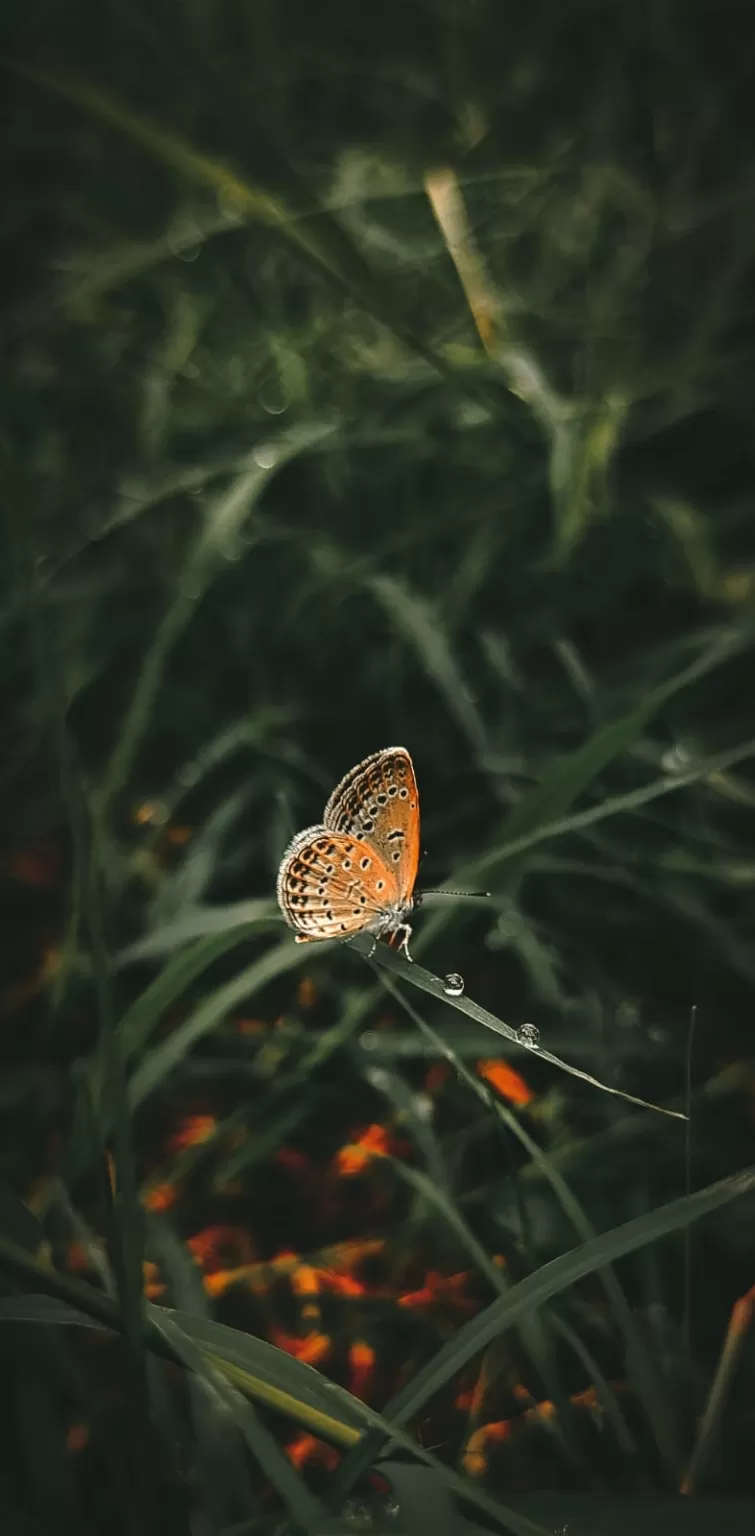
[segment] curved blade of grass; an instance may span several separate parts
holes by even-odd
[[[384,1414],[399,1423],[405,1423],[428,1402],[435,1392],[483,1348],[517,1320],[604,1265],[685,1228],[689,1225],[737,1198],[755,1193],[755,1171],[755,1166],[689,1195],[683,1196],[605,1233],[553,1260],[519,1283],[461,1330],[393,1401]]]
[[[321,1529],[324,1523],[324,1511],[269,1432],[260,1422],[250,1404],[224,1375],[222,1358],[215,1363],[212,1356],[196,1344],[176,1319],[190,1317],[188,1313],[173,1313],[167,1309],[151,1307],[149,1311],[149,1333],[153,1336],[145,1341],[155,1347],[155,1334],[164,1337],[168,1347],[164,1353],[180,1362],[206,1385],[224,1417],[233,1421],[264,1473],[278,1490],[294,1518],[300,1521],[307,1530]],[[44,1325],[82,1326],[96,1328],[118,1326],[114,1317],[112,1325],[90,1315],[81,1307],[46,1295],[33,1294],[0,1298],[0,1322],[26,1322]],[[272,1405],[281,1408],[282,1404],[274,1401]]]
[[[727,1400],[730,1394],[733,1380],[744,1346],[752,1327],[755,1292],[754,1286],[734,1304],[724,1342],[716,1368],[703,1415],[698,1427],[694,1445],[680,1485],[680,1492],[689,1495],[696,1491],[706,1462],[709,1458],[722,1431],[722,1420]]]
[[[628,1375],[652,1429],[669,1480],[673,1483],[680,1452],[673,1413],[662,1375],[658,1370],[620,1284],[611,1267],[607,1266],[597,1271],[625,1344]],[[433,1043],[439,1055],[449,1061],[455,1071],[486,1107],[496,1115],[521,1144],[552,1189],[576,1235],[585,1243],[596,1239],[597,1235],[582,1206],[550,1158],[530,1135],[522,1123],[465,1064],[387,977],[386,986],[424,1035]],[[604,1380],[595,1360],[589,1358],[583,1362],[600,1392],[620,1445],[631,1455],[634,1451],[634,1443],[619,1403]],[[574,1349],[576,1336],[572,1335],[569,1341]],[[578,1341],[577,1350],[584,1347]]]
[[[605,1129],[592,1136],[577,1137],[562,1148],[555,1149],[551,1154],[550,1162],[557,1171],[578,1169],[587,1160],[613,1162],[623,1147],[641,1138],[646,1139],[650,1132],[657,1134],[671,1129],[666,1122],[650,1114],[642,1113],[617,1120]],[[755,1059],[746,1059],[726,1067],[696,1090],[692,1099],[693,1108],[746,1092],[755,1071]],[[544,1176],[542,1170],[533,1163],[524,1168],[519,1175],[527,1182],[537,1183]],[[662,1155],[662,1149],[653,1149],[651,1156]]]
[[[457,373],[445,357],[423,341],[404,320],[401,306],[394,298],[383,275],[379,280],[336,217],[312,206],[310,197],[304,207],[298,177],[269,142],[265,147],[268,162],[276,160],[277,181],[287,186],[287,198],[269,192],[235,172],[229,165],[208,155],[81,76],[69,71],[42,69],[13,60],[5,60],[5,67],[111,126],[159,160],[193,182],[209,189],[222,202],[247,219],[254,219],[274,227],[333,279],[341,289],[389,328],[398,339],[450,383],[457,383]],[[490,403],[491,392],[472,377],[458,375],[458,386],[465,395],[480,394]],[[497,391],[491,397],[497,404]]]
[[[237,207],[243,216],[276,226],[294,227],[295,238],[310,251],[312,246],[306,231],[296,228],[296,217],[283,201],[237,175],[224,163],[204,154],[174,133],[160,126],[82,76],[66,71],[42,69],[14,62],[9,66],[17,73],[48,91],[52,91],[78,108],[104,121],[151,154],[194,182],[202,184],[221,197],[228,206]]]
[[[568,835],[610,817],[635,811],[655,800],[694,784],[702,783],[735,764],[755,756],[755,738],[717,755],[706,758],[687,771],[673,775],[667,774],[633,791],[610,797],[585,810],[533,828],[511,843],[493,848],[487,853],[467,862],[454,875],[454,884],[474,885],[490,876],[498,866],[537,845],[558,836]],[[432,946],[448,926],[453,914],[452,905],[445,905],[433,912],[413,941],[414,953],[420,953]],[[444,895],[442,887],[438,895]]]
[[[386,1440],[404,1448],[411,1456],[432,1467],[450,1491],[490,1516],[496,1525],[518,1536],[550,1536],[544,1528],[506,1507],[465,1478],[439,1463],[433,1455],[345,1390],[320,1376],[317,1371],[263,1341],[214,1321],[145,1304],[145,1343],[160,1354],[175,1360],[174,1346],[164,1329],[154,1326],[153,1313],[158,1320],[168,1318],[201,1349],[204,1356],[247,1396],[287,1415],[335,1445],[355,1445],[371,1426],[382,1445]],[[44,1298],[8,1298],[0,1313],[7,1321],[14,1316],[12,1308],[17,1303],[19,1320],[99,1325],[122,1333],[123,1325],[117,1306],[93,1287],[42,1266],[0,1236],[0,1264],[12,1274],[32,1281],[44,1294]],[[50,1297],[50,1306],[37,1305]]]
[[[368,1063],[364,1055],[360,1065],[365,1080],[373,1090],[385,1098],[396,1121],[406,1127],[419,1152],[433,1186],[450,1197],[452,1183],[444,1154],[437,1135],[433,1117],[427,1117],[420,1104],[414,1088],[401,1073],[390,1070],[383,1064]]]
[[[206,969],[250,935],[248,925],[244,923],[200,941],[171,961],[123,1014],[117,1026],[121,1052],[124,1064],[143,1050],[164,1014]],[[97,1050],[88,1069],[89,1090],[94,1104],[101,1105],[105,1066],[102,1050]]]
[[[263,1124],[256,1123],[253,1132],[245,1125],[245,1134],[243,1143],[218,1165],[212,1180],[213,1190],[220,1192],[243,1172],[247,1173],[253,1167],[269,1159],[308,1117],[316,1117],[320,1097],[315,1093],[285,1107],[276,1115],[267,1120],[263,1117]],[[171,1173],[170,1182],[177,1183],[176,1175]],[[244,1110],[244,1122],[248,1117],[248,1110]]]
[[[154,1307],[159,1317],[171,1316],[178,1320],[189,1337],[246,1377],[245,1388],[252,1397],[337,1446],[355,1445],[369,1420],[369,1412],[345,1390],[333,1384],[313,1369],[262,1340],[190,1313]],[[27,1265],[20,1262],[21,1249],[0,1238],[0,1265],[40,1287],[41,1292],[0,1298],[0,1321],[22,1321],[45,1324],[85,1326],[123,1333],[123,1322],[117,1303],[89,1284],[30,1261]],[[163,1357],[173,1359],[173,1350],[161,1343],[166,1335],[153,1332],[150,1303],[145,1306],[145,1343]]]
[[[607,474],[628,409],[628,401],[609,395],[590,410],[578,412],[564,410],[552,425],[549,476],[556,521],[554,556],[558,563],[564,562],[585,535],[590,524],[605,506]]]
[[[261,898],[227,905],[192,907],[176,919],[154,928],[143,937],[120,952],[116,958],[116,964],[121,967],[169,955],[179,949],[184,951],[189,942],[210,935],[223,935],[227,937],[232,930],[238,930],[242,925],[248,934],[252,926],[279,916],[272,900]]]
[[[264,1474],[276,1488],[293,1518],[309,1531],[321,1530],[326,1522],[325,1510],[309,1490],[291,1462],[267,1428],[263,1425],[251,1405],[213,1364],[211,1358],[203,1353],[188,1337],[172,1316],[154,1308],[152,1315],[152,1325],[163,1333],[174,1352],[186,1367],[205,1382],[218,1402],[233,1419]]]
[[[538,825],[466,866],[461,878],[476,879],[487,875],[500,864],[516,859],[518,855],[546,840],[573,833],[607,818],[636,810],[663,796],[704,781],[738,763],[755,756],[755,738],[703,760],[687,771],[663,776],[632,791],[612,796],[580,812]]]
[[[484,758],[486,750],[486,731],[449,645],[443,628],[427,600],[391,576],[379,575],[369,577],[365,584],[380,603],[395,628],[412,645],[429,677],[437,685],[446,704],[479,760]]]
[[[131,1078],[129,1086],[129,1101],[133,1109],[152,1093],[195,1043],[219,1024],[233,1008],[278,977],[310,961],[305,946],[296,946],[293,941],[285,940],[253,963],[231,980],[215,990],[186,1020],[144,1057]]]
[[[69,311],[75,314],[113,289],[121,286],[156,265],[173,260],[183,251],[192,249],[227,231],[238,221],[226,208],[213,215],[208,213],[194,214],[190,223],[169,228],[161,235],[150,241],[125,241],[104,251],[93,250],[88,257],[85,253],[44,292],[12,316],[9,325],[11,332],[15,335],[62,312]]]
[[[184,1353],[180,1356],[191,1371],[186,1382],[194,1433],[192,1457],[195,1467],[197,1489],[208,1526],[208,1536],[218,1536],[237,1518],[254,1507],[254,1492],[242,1441],[245,1437],[254,1454],[254,1444],[250,1442],[239,1416],[235,1418],[241,1435],[229,1434],[229,1419],[233,1406],[218,1388],[215,1376],[210,1383]],[[203,1317],[210,1316],[210,1306],[199,1267],[168,1221],[151,1213],[147,1219],[147,1252],[167,1281],[170,1295],[182,1310]],[[151,1374],[157,1393],[165,1387],[157,1359],[150,1357]],[[285,1497],[283,1488],[260,1456],[256,1458]],[[177,1339],[170,1339],[176,1353],[180,1353]],[[239,1400],[245,1416],[247,1405]],[[257,1428],[253,1414],[252,1432]]]
[[[265,1342],[217,1323],[173,1312],[172,1316],[186,1332],[211,1353],[214,1361],[224,1360],[226,1370],[242,1389],[249,1390],[256,1380],[255,1396],[259,1389],[258,1368],[263,1352],[268,1352],[268,1371],[274,1381],[287,1381],[294,1384],[297,1397],[315,1390],[319,1401],[329,1401],[332,1414],[344,1411],[363,1426],[390,1440],[433,1469],[449,1490],[480,1509],[516,1536],[546,1536],[541,1527],[502,1505],[468,1480],[450,1470],[400,1429],[396,1430],[386,1419],[339,1387],[323,1378],[311,1367],[289,1357],[281,1358],[281,1352]],[[268,1394],[273,1390],[268,1379],[266,1386]],[[352,1445],[357,1442],[352,1430]]]
[[[197,826],[183,854],[170,869],[165,871],[148,904],[145,916],[145,926],[152,930],[181,920],[183,916],[193,913],[201,904],[222,858],[224,846],[228,844],[241,817],[248,812],[251,797],[249,784],[245,784],[234,792],[220,797]]]
[[[558,1412],[552,1426],[569,1461],[589,1474],[581,1449],[568,1429],[573,1413],[568,1394],[561,1385],[560,1372],[554,1359],[547,1323],[538,1312],[517,1324],[524,1347],[545,1386],[549,1398]],[[393,1158],[388,1158],[398,1175],[435,1209],[466,1251],[479,1272],[484,1275],[493,1290],[501,1296],[508,1294],[512,1287],[508,1278],[493,1261],[449,1196],[421,1171]],[[576,1337],[570,1327],[557,1318],[548,1319],[554,1328],[572,1347]],[[579,1346],[581,1363],[588,1352]]]
[[[110,802],[126,785],[160,688],[165,667],[171,651],[195,612],[197,601],[224,562],[224,553],[235,541],[252,510],[258,503],[270,479],[290,460],[335,432],[336,422],[302,421],[276,435],[270,442],[270,451],[264,465],[255,462],[238,474],[232,486],[216,498],[176,580],[175,596],[164,614],[144,659],[122,726],[119,740],[112,754],[99,795],[98,809],[100,816],[104,815]],[[263,538],[262,530],[257,529],[257,538]]]
[[[572,1076],[581,1080],[602,1091],[644,1108],[678,1119],[686,1120],[687,1116],[682,1112],[655,1105],[615,1087],[602,1083],[590,1074],[564,1061],[543,1047],[527,1045],[520,1037],[517,1029],[508,1025],[465,996],[455,997],[446,992],[442,979],[413,962],[409,963],[386,946],[379,946],[373,950],[372,940],[364,936],[358,936],[348,941],[348,945],[384,969],[392,971],[403,979],[468,1016],[505,1039]]]
[[[436,1393],[493,1340],[520,1319],[589,1274],[638,1249],[680,1230],[738,1197],[755,1192],[755,1167],[681,1198],[611,1230],[548,1263],[522,1281],[461,1329],[384,1409],[384,1417],[397,1425],[404,1425],[414,1417]],[[348,1477],[352,1483],[372,1462],[381,1447],[372,1432],[348,1459]]]
[[[525,795],[503,824],[498,847],[480,867],[480,872],[493,869],[499,862],[507,862],[506,888],[516,885],[523,868],[522,854],[537,841],[558,831],[576,830],[580,820],[574,817],[568,827],[560,824],[575,800],[610,763],[633,747],[652,718],[668,700],[752,643],[755,637],[752,626],[742,625],[726,630],[702,655],[651,691],[643,701],[617,720],[601,725],[579,748],[556,762],[539,785]],[[591,807],[593,813],[603,807]]]

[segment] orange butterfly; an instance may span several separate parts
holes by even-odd
[[[286,921],[296,932],[296,942],[344,938],[366,931],[391,942],[400,936],[399,947],[411,961],[408,945],[412,930],[407,920],[416,904],[414,891],[419,859],[419,797],[412,760],[406,748],[394,747],[381,750],[354,767],[334,790],[326,806],[322,824],[305,829],[294,838],[284,854],[277,879],[277,899]]]

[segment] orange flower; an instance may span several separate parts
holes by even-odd
[[[308,1462],[316,1461],[325,1466],[327,1470],[334,1471],[340,1460],[340,1454],[337,1449],[317,1439],[312,1435],[302,1431],[296,1438],[285,1447],[286,1453],[295,1466],[300,1467]]]
[[[473,1305],[467,1298],[460,1294],[469,1278],[469,1274],[465,1272],[450,1276],[443,1276],[438,1272],[431,1270],[426,1275],[425,1285],[418,1290],[403,1295],[398,1298],[398,1304],[405,1307],[416,1308],[428,1307],[443,1300],[450,1300],[467,1308]]]
[[[69,1426],[66,1436],[66,1445],[68,1450],[73,1453],[78,1453],[82,1451],[88,1443],[90,1436],[90,1432],[88,1424],[81,1422],[75,1422]]]
[[[332,1342],[329,1336],[314,1331],[303,1337],[288,1334],[285,1330],[278,1328],[271,1328],[271,1342],[277,1347],[296,1358],[310,1365],[317,1365],[327,1358],[331,1351]]]
[[[180,1124],[172,1136],[169,1143],[170,1150],[174,1155],[192,1146],[197,1145],[210,1139],[217,1129],[217,1120],[212,1114],[187,1116]]]
[[[336,1164],[341,1175],[348,1176],[361,1172],[373,1157],[386,1156],[390,1149],[388,1136],[385,1128],[375,1123],[367,1128],[358,1141],[343,1146],[336,1155]]]
[[[512,1432],[512,1420],[502,1420],[482,1426],[470,1436],[462,1458],[464,1467],[470,1476],[480,1477],[485,1471],[487,1466],[486,1447],[491,1443],[500,1443],[508,1439]]]
[[[356,1340],[350,1346],[348,1354],[350,1371],[350,1390],[354,1396],[364,1401],[372,1381],[376,1357],[374,1348],[367,1342],[363,1340]]]
[[[176,1186],[169,1183],[150,1186],[143,1190],[141,1200],[146,1209],[155,1212],[163,1212],[169,1209],[176,1203],[178,1193]]]
[[[478,1071],[501,1096],[517,1107],[525,1107],[535,1099],[535,1094],[519,1073],[502,1060],[487,1060],[478,1062]]]

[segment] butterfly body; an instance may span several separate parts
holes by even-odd
[[[299,832],[283,855],[277,882],[277,898],[285,919],[295,931],[298,942],[345,938],[361,932],[371,933],[377,938],[398,938],[407,956],[411,928],[407,920],[416,905],[414,892],[419,856],[419,806],[417,786],[410,754],[403,748],[388,748],[372,755],[350,771],[333,792],[325,808],[322,823]]]

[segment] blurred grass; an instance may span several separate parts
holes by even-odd
[[[132,1471],[143,1453],[143,1503],[162,1532],[320,1528],[385,1436],[367,1437],[337,1471],[322,1439],[290,1438],[291,1402],[254,1396],[254,1416],[196,1355],[205,1342],[188,1331],[177,1353],[196,1381],[144,1353],[144,1319],[190,1295],[197,1328],[233,1327],[235,1345],[369,1404],[359,1426],[440,1388],[399,1443],[508,1530],[528,1528],[504,1503],[511,1489],[603,1487],[623,1496],[682,1483],[752,1495],[752,1358],[738,1331],[755,1261],[749,1196],[718,1212],[695,1238],[630,1258],[621,1233],[664,1234],[752,1160],[752,640],[755,630],[752,78],[736,7],[535,3],[503,15],[493,1],[344,6],[136,3],[126,8],[7,8],[0,41],[8,131],[0,333],[3,337],[2,834],[4,1069],[0,1264],[7,1291],[64,1287],[84,1267],[131,1330],[131,1420],[123,1355],[58,1338],[3,1344],[9,1390],[0,1499],[24,1531],[142,1530]],[[366,945],[296,949],[278,926],[273,887],[281,850],[354,761],[394,741],[414,754],[423,810],[421,887],[490,886],[490,902],[428,902],[415,919],[416,972]],[[598,1253],[599,1284],[569,1265],[575,1236]],[[690,1136],[620,1097],[691,1113]],[[530,1348],[520,1349],[507,1305],[524,1295]],[[479,1375],[467,1376],[464,1346],[491,1334]],[[331,1258],[350,1243],[373,1246],[362,1267]],[[7,1243],[41,1251],[25,1279]],[[539,1027],[541,1051],[521,1050],[519,1025]],[[443,975],[466,981],[454,1015]]]

